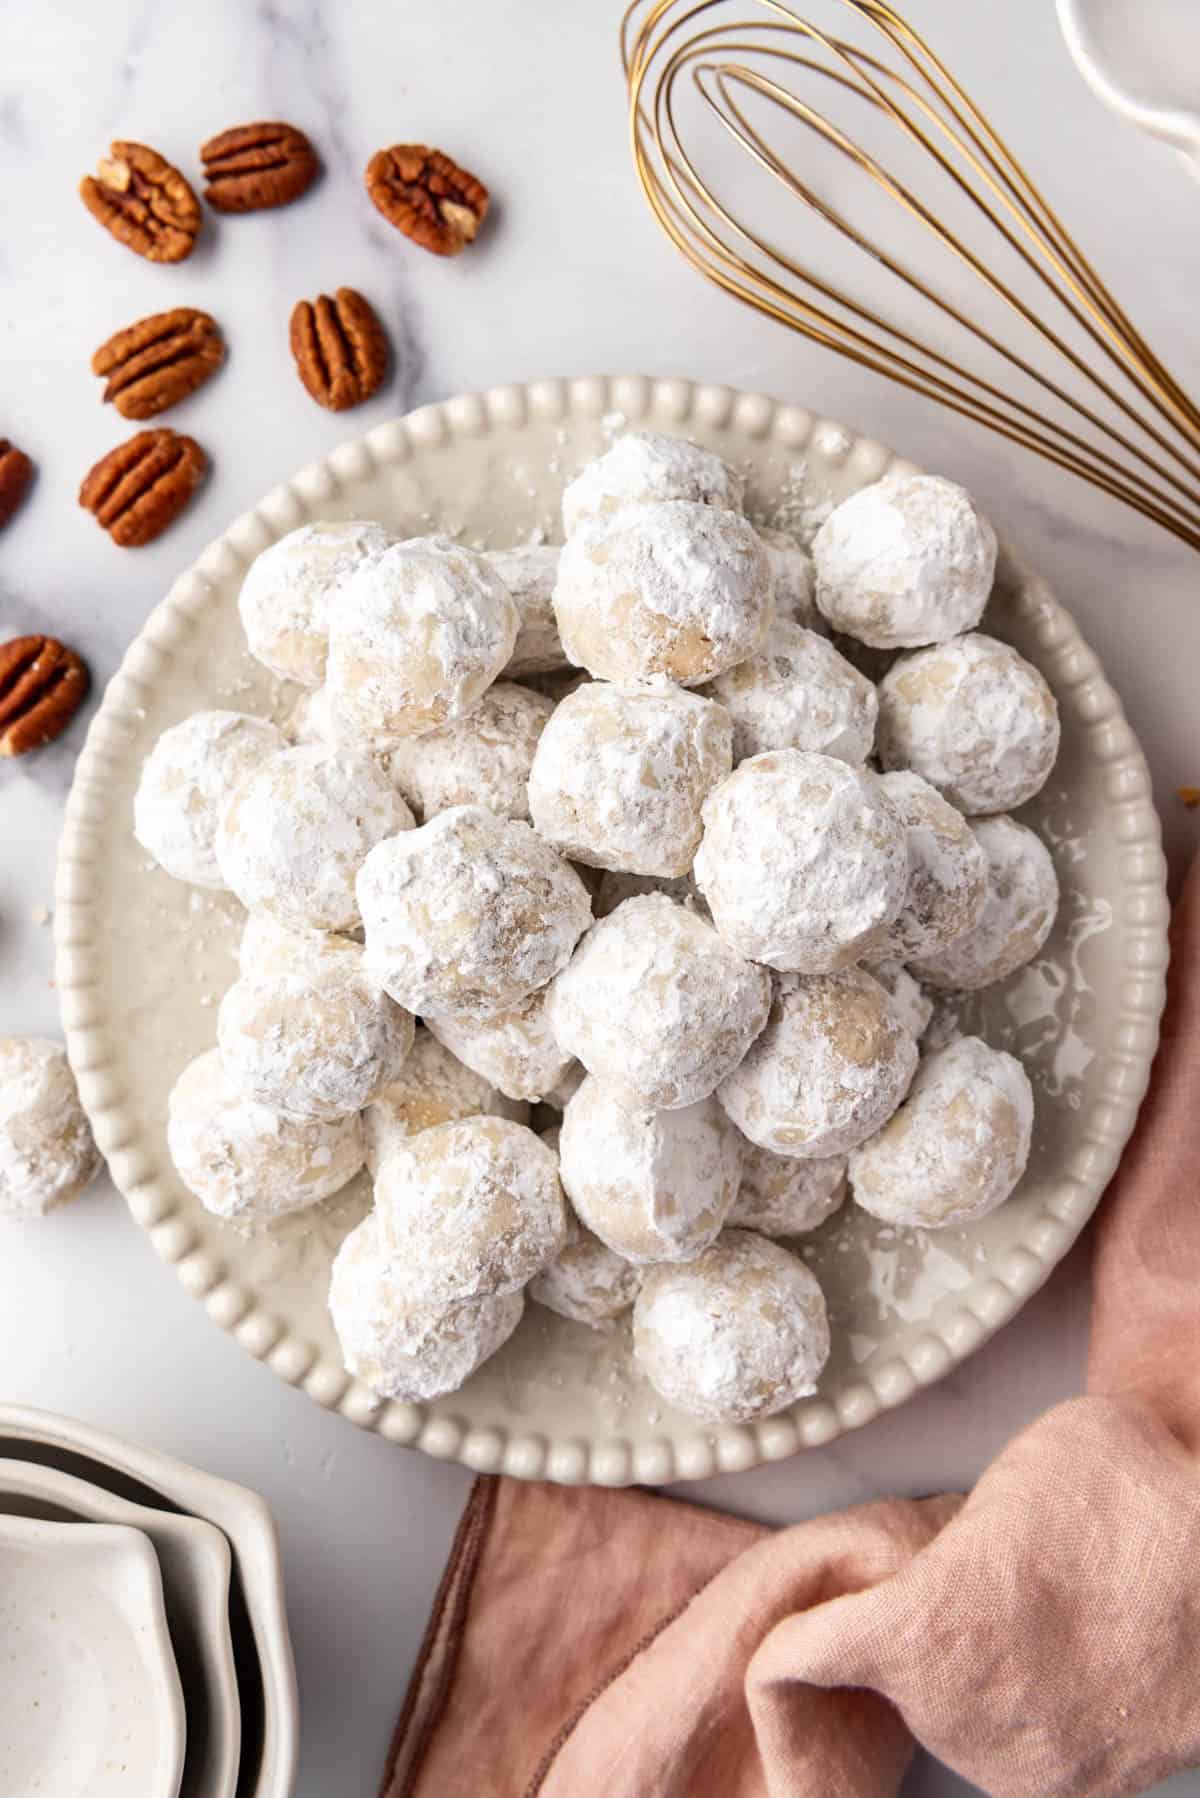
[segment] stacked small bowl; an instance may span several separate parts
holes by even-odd
[[[287,1798],[294,1782],[298,1742],[298,1704],[276,1531],[268,1509],[256,1494],[86,1426],[32,1409],[0,1405],[0,1627],[11,1647],[15,1676],[0,1683],[0,1791],[37,1791],[49,1798],[166,1798]]]

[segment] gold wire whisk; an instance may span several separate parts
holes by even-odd
[[[727,0],[632,0],[620,27],[633,153],[639,182],[659,223],[682,254],[718,287],[780,323],[1074,473],[1200,550],[1200,411],[1135,328],[1014,154],[924,40],[885,0],[833,0],[883,37],[892,55],[886,60],[821,29],[778,0],[757,0],[756,16],[715,24],[705,16],[727,10]],[[945,349],[842,292],[795,254],[795,214],[783,207],[769,237],[726,204],[685,143],[681,97],[698,96],[706,115],[779,186],[1005,366],[1004,384],[973,371]],[[1061,379],[1045,372],[935,286],[927,273],[888,251],[808,183],[749,113],[752,103],[773,123],[791,120],[848,161],[1061,361]],[[1018,278],[1029,277],[1031,298],[940,217],[937,209],[799,91],[815,77],[887,120],[965,204],[970,217],[999,235]],[[1015,372],[1041,392],[1024,399],[1007,382]],[[1045,411],[1046,398],[1056,403],[1071,422]]]

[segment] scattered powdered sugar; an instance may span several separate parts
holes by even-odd
[[[500,1118],[478,1116],[429,1128],[396,1145],[383,1159],[376,1177],[376,1208],[384,1244],[411,1301],[421,1305],[439,1305],[519,1290],[558,1254],[566,1238],[566,1212],[555,1153],[527,1127]]]
[[[396,543],[371,562],[364,564],[342,590],[330,621],[328,682],[334,713],[360,735],[389,741],[420,734],[469,714],[511,658],[520,623],[518,609],[502,579],[486,559],[441,535]]]
[[[661,674],[683,686],[696,686],[754,653],[764,639],[772,614],[771,579],[766,550],[753,528],[740,514],[678,499],[628,508],[609,518],[583,522],[562,551],[555,593],[555,609],[565,655],[599,679],[634,682]]]
[[[584,521],[608,518],[626,506],[682,499],[717,509],[741,512],[744,488],[740,477],[716,455],[678,437],[638,431],[620,437],[606,453],[591,463],[564,490],[562,505],[564,530],[569,538]]]
[[[216,838],[216,855],[224,880],[248,910],[264,910],[291,927],[344,931],[360,921],[354,881],[370,850],[385,839],[411,830],[414,820],[407,805],[370,755],[315,745],[299,745],[271,755],[240,783],[222,814]]]
[[[425,1028],[418,1027],[411,1049],[398,1075],[363,1112],[367,1169],[374,1178],[387,1152],[419,1131],[472,1116],[492,1115],[527,1124],[528,1105],[507,1098],[453,1055]]]
[[[388,760],[390,777],[420,818],[425,820],[453,805],[481,804],[498,816],[525,820],[529,818],[528,785],[538,740],[555,710],[553,701],[531,689],[505,680],[492,685],[469,717],[394,745]]]
[[[395,1000],[419,1016],[485,1018],[513,1008],[562,969],[592,916],[588,893],[576,872],[524,823],[500,819],[479,806],[457,806],[440,813],[419,829],[380,843],[364,861],[356,885],[365,929],[367,964]]]
[[[741,1170],[737,1135],[713,1099],[666,1112],[626,1106],[613,1088],[589,1076],[569,1102],[563,1115],[559,1145],[561,1178],[568,1197],[582,1221],[607,1247],[634,1264],[690,1260],[717,1237],[736,1195]]]
[[[805,1160],[777,1155],[745,1139],[741,1145],[741,1182],[735,1203],[727,1221],[732,1226],[741,1226],[771,1237],[800,1235],[816,1229],[839,1209],[846,1195],[846,1161],[844,1157]]]
[[[224,995],[218,1015],[218,1043],[227,1076],[247,1095],[297,1117],[335,1119],[361,1111],[398,1074],[414,1040],[414,1019],[364,976],[360,952],[318,955],[307,964],[245,973]]]
[[[527,675],[554,672],[568,665],[560,642],[553,604],[553,597],[561,551],[558,546],[535,544],[524,548],[483,552],[484,558],[501,578],[517,606],[520,622],[514,649],[503,673],[510,681]]]
[[[1098,1052],[1077,1027],[1089,1015],[1091,988],[1082,966],[1081,953],[1088,940],[1110,929],[1114,918],[1111,904],[1103,898],[1089,899],[1075,890],[1063,894],[1075,911],[1064,932],[1067,965],[1036,960],[1024,967],[1004,993],[1004,1005],[1016,1032],[1016,1042],[1023,1056],[1038,1058],[1038,1087],[1076,1111],[1082,1103],[1082,1083]]]
[[[877,776],[831,757],[791,748],[762,754],[744,762],[710,795],[703,808],[704,837],[694,862],[694,876],[722,936],[743,954],[783,971],[821,973],[853,963],[876,946],[903,902],[909,873],[905,831],[884,797]]]
[[[524,1294],[519,1290],[431,1308],[413,1302],[407,1290],[403,1266],[386,1249],[378,1216],[373,1213],[345,1238],[333,1264],[328,1304],[348,1371],[362,1380],[377,1396],[410,1403],[425,1402],[457,1389],[512,1335],[524,1312]]]
[[[973,829],[988,861],[988,892],[976,923],[933,957],[914,962],[911,970],[920,980],[935,987],[975,990],[1002,980],[1029,961],[1040,951],[1053,925],[1059,902],[1058,879],[1048,850],[1035,833],[1006,815],[975,820]]]
[[[334,1121],[292,1118],[240,1092],[227,1077],[216,1047],[194,1059],[182,1072],[169,1097],[167,1139],[172,1159],[185,1184],[211,1213],[230,1220],[267,1221],[312,1205],[340,1190],[360,1171],[365,1157],[362,1129],[358,1115]]]
[[[365,563],[377,557],[397,539],[380,524],[368,521],[348,521],[339,523],[317,523],[300,527],[260,554],[247,572],[239,597],[239,612],[251,654],[277,675],[310,686],[320,686],[325,674],[330,611],[350,577]]]
[[[428,1029],[458,1059],[506,1097],[515,1100],[540,1101],[557,1088],[575,1066],[573,1055],[559,1046],[549,1020],[547,1004],[548,988],[541,988],[523,1000],[515,1007],[483,1020],[455,1017],[429,1018]]]
[[[699,1257],[683,1267],[662,1266],[648,1270],[634,1309],[634,1351],[644,1372],[663,1397],[686,1412],[715,1423],[740,1423],[771,1414],[812,1393],[830,1352],[830,1335],[825,1300],[818,1282],[802,1261],[783,1247],[749,1231],[730,1230]]]
[[[707,1096],[738,1063],[765,1023],[771,998],[768,972],[741,957],[697,914],[657,893],[629,899],[595,924],[552,989],[549,1000],[550,1019],[560,1044],[631,1103],[662,1109],[689,1105]]]
[[[986,899],[988,862],[984,849],[964,817],[920,776],[907,770],[883,774],[880,785],[905,829],[910,864],[904,905],[887,930],[882,947],[883,955],[904,962],[934,954],[976,925]]]
[[[935,475],[888,476],[852,495],[835,508],[813,540],[817,606],[832,626],[878,648],[912,647],[942,641],[979,624],[991,590],[997,553],[996,536],[963,487]]]
[[[732,763],[730,718],[722,706],[665,684],[640,689],[592,681],[561,701],[537,743],[528,782],[528,802],[535,829],[568,857],[592,866],[671,878],[687,874],[701,836],[701,805],[712,788],[729,773]]]
[[[844,1154],[878,1130],[900,1103],[913,1076],[918,1057],[916,1044],[882,985],[860,967],[828,975],[778,978],[769,1020],[744,1059],[719,1087],[717,1097],[745,1137],[774,1153],[805,1158],[824,1158]]]
[[[286,747],[282,733],[268,721],[232,710],[199,711],[163,732],[144,763],[134,799],[134,833],[139,843],[176,879],[215,889],[224,886],[214,847],[219,820],[226,803],[240,782],[267,757]]]
[[[760,649],[752,657],[717,676],[702,692],[727,708],[733,724],[733,761],[737,763],[767,751],[792,747],[826,754],[855,765],[864,764],[873,747],[878,702],[874,685],[849,664],[826,638],[796,623],[777,617]]]
[[[1030,1082],[1019,1060],[973,1037],[964,1037],[924,1058],[915,1076],[907,1100],[878,1134],[850,1154],[849,1175],[854,1201],[875,1217],[892,1224],[929,1229],[975,1221],[991,1213],[1008,1198],[1025,1169],[1030,1149],[1034,1109]]]
[[[63,1046],[44,1037],[0,1037],[0,1216],[32,1219],[76,1197],[90,1183],[102,1164]]]
[[[1057,704],[1043,674],[1010,646],[979,632],[900,658],[879,685],[878,753],[885,769],[911,769],[928,781],[959,809],[969,814],[996,813],[1017,807],[1036,795],[1047,779],[1057,756],[1061,736]]]

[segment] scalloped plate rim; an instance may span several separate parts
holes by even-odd
[[[68,1054],[115,1183],[160,1255],[217,1322],[289,1384],[300,1386],[319,1403],[394,1441],[475,1469],[567,1484],[668,1483],[742,1470],[829,1442],[936,1382],[1010,1320],[1061,1260],[1094,1211],[1130,1134],[1149,1079],[1165,992],[1168,913],[1160,829],[1145,758],[1113,689],[1073,620],[1046,586],[1001,545],[1026,610],[1040,617],[1057,654],[1077,660],[1090,711],[1119,736],[1120,750],[1108,757],[1127,792],[1107,804],[1129,814],[1123,842],[1139,869],[1121,882],[1122,893],[1141,889],[1140,916],[1123,920],[1135,944],[1124,965],[1145,989],[1137,1001],[1125,998],[1111,1034],[1137,1036],[1137,1046],[1123,1050],[1119,1084],[1089,1116],[1089,1169],[1072,1175],[1074,1191],[1034,1221],[1044,1245],[1022,1240],[1007,1257],[1007,1281],[990,1275],[941,1329],[928,1326],[908,1360],[898,1356],[848,1383],[833,1401],[815,1397],[751,1425],[708,1428],[636,1442],[614,1434],[587,1439],[525,1430],[477,1429],[447,1411],[457,1393],[431,1407],[378,1400],[341,1370],[319,1363],[314,1349],[237,1284],[237,1273],[196,1247],[190,1222],[171,1228],[178,1208],[166,1188],[138,1173],[139,1128],[136,1114],[104,1083],[106,1025],[88,1014],[88,991],[96,983],[99,958],[89,938],[86,872],[94,857],[88,811],[105,792],[108,757],[118,758],[141,677],[133,668],[145,651],[172,645],[212,599],[212,584],[306,517],[330,485],[353,479],[364,459],[386,465],[501,425],[579,417],[594,423],[611,411],[649,415],[663,429],[730,424],[752,440],[775,439],[793,453],[815,445],[829,462],[869,462],[875,479],[886,469],[916,472],[916,466],[878,442],[796,404],[732,387],[671,377],[621,375],[546,377],[453,396],[378,425],[303,466],[210,542],[171,587],[130,644],[91,723],[68,798],[56,877],[56,968]]]

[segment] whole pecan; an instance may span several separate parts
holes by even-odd
[[[314,303],[304,300],[297,303],[290,318],[290,344],[302,382],[312,398],[329,410],[342,411],[366,401],[378,390],[386,371],[388,351],[386,335],[370,304],[356,291],[342,286],[333,298],[321,294]]]
[[[93,354],[92,373],[107,378],[102,400],[113,403],[123,417],[138,420],[153,417],[192,394],[214,374],[224,360],[224,341],[215,320],[206,312],[188,308],[180,308],[150,316],[116,333]]]
[[[16,447],[6,438],[0,437],[0,529],[8,523],[20,505],[28,489],[33,473],[33,465],[29,457]]]
[[[96,175],[83,178],[79,192],[89,210],[117,240],[152,262],[173,263],[190,256],[202,220],[197,198],[184,176],[153,149],[128,141],[116,141],[111,144],[110,157],[99,161]]]
[[[389,222],[423,248],[442,256],[456,255],[474,239],[488,212],[489,189],[440,151],[423,145],[396,145],[373,154],[365,173],[366,188],[375,206]]]
[[[205,197],[213,208],[226,212],[245,212],[282,206],[302,196],[319,172],[319,161],[306,134],[285,122],[260,122],[223,131],[203,145],[200,153],[207,184]]]
[[[0,645],[0,756],[17,756],[42,746],[61,734],[82,704],[90,684],[88,669],[80,656],[57,640],[41,635],[29,635]]]
[[[139,547],[158,537],[180,513],[207,469],[207,458],[197,441],[165,427],[141,432],[108,453],[91,470],[80,487],[79,501],[121,547]]]

